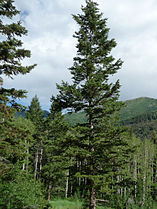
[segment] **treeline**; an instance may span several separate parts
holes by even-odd
[[[143,114],[137,116],[126,120],[122,120],[120,121],[121,125],[129,125],[134,124],[141,123],[149,121],[156,120],[157,118],[157,111],[152,111],[154,112],[147,112]]]
[[[141,140],[143,140],[147,138],[151,138],[152,132],[155,131],[157,132],[157,113],[155,110],[154,112],[150,112],[137,116],[133,118],[121,121],[120,122],[121,125],[124,126],[125,126],[132,130],[136,136],[141,138]]]
[[[85,159],[81,160],[82,153],[76,152],[76,148],[78,143],[78,127],[69,127],[65,121],[63,115],[60,113],[51,112],[48,118],[44,118],[43,110],[41,110],[38,98],[34,97],[26,113],[26,118],[21,117],[17,118],[11,118],[1,122],[1,151],[3,151],[3,157],[1,154],[0,165],[1,179],[0,192],[2,196],[0,203],[2,208],[22,208],[26,205],[30,207],[42,208],[46,208],[46,199],[50,200],[57,197],[62,198],[72,198],[77,195],[84,200],[85,209],[88,203],[88,187],[89,181],[86,175],[81,175],[81,172],[88,169]],[[123,136],[128,142],[130,149],[132,150],[125,160],[127,160],[127,164],[118,170],[116,170],[111,174],[106,175],[106,180],[105,185],[99,185],[99,180],[96,188],[100,190],[96,194],[97,205],[104,207],[119,208],[156,208],[155,204],[157,195],[156,175],[157,171],[157,136],[154,131],[150,139],[141,140],[133,135],[125,133]]]

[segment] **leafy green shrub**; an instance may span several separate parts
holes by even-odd
[[[46,204],[46,201],[44,200],[44,196],[42,192],[42,190],[41,183],[33,179],[33,177],[25,172],[20,171],[20,173],[13,179],[9,181],[1,181],[0,184],[0,192],[1,196],[0,201],[0,208],[7,209],[20,209],[24,208],[34,209],[43,209]]]

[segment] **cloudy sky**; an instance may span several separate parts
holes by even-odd
[[[72,36],[77,29],[76,24],[72,18],[71,14],[77,14],[81,12],[81,5],[85,5],[85,0],[22,0],[14,0],[17,7],[21,12],[20,18],[29,32],[27,37],[23,37],[24,47],[31,50],[32,55],[31,59],[24,61],[24,64],[31,64],[38,63],[37,67],[29,74],[24,76],[16,76],[15,80],[5,79],[5,87],[15,87],[19,89],[26,89],[28,92],[28,98],[22,101],[28,106],[34,94],[38,95],[41,105],[45,109],[49,109],[50,105],[50,97],[57,94],[56,83],[61,83],[61,80],[70,81],[70,75],[67,69],[72,66],[73,58],[76,54],[76,41]],[[99,5],[100,11],[104,14],[104,18],[108,18],[108,26],[110,29],[110,38],[116,38],[117,46],[112,53],[116,58],[121,58],[124,62],[123,67],[116,76],[116,80],[118,77],[122,86],[121,88],[120,99],[125,100],[143,96],[157,98],[157,0],[95,0]]]

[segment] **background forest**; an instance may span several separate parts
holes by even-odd
[[[157,136],[156,132],[157,100],[146,98],[141,98],[124,102],[119,102],[119,92],[120,84],[118,79],[115,83],[110,82],[110,77],[118,72],[122,66],[122,61],[113,57],[111,53],[116,44],[115,39],[108,39],[109,29],[107,25],[107,21],[99,11],[98,4],[90,0],[86,0],[86,6],[81,6],[82,14],[72,15],[78,26],[78,30],[74,35],[77,41],[77,53],[73,60],[73,65],[69,70],[72,76],[72,84],[62,81],[61,85],[57,84],[58,94],[51,97],[51,107],[49,112],[42,111],[37,95],[33,98],[28,108],[18,104],[17,99],[26,97],[26,90],[4,89],[5,76],[12,78],[17,75],[29,73],[37,65],[23,66],[23,59],[31,57],[30,51],[22,48],[23,44],[19,37],[27,34],[27,30],[23,27],[21,22],[16,22],[12,19],[20,12],[15,8],[13,0],[0,0],[0,7],[0,51],[0,135],[0,207],[4,209],[39,208],[86,208],[93,209],[110,208],[115,209],[134,208],[157,208]]]

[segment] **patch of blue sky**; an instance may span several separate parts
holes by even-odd
[[[29,12],[25,10],[23,11],[21,11],[20,16],[21,21],[24,22],[25,22],[25,18],[29,15]]]

